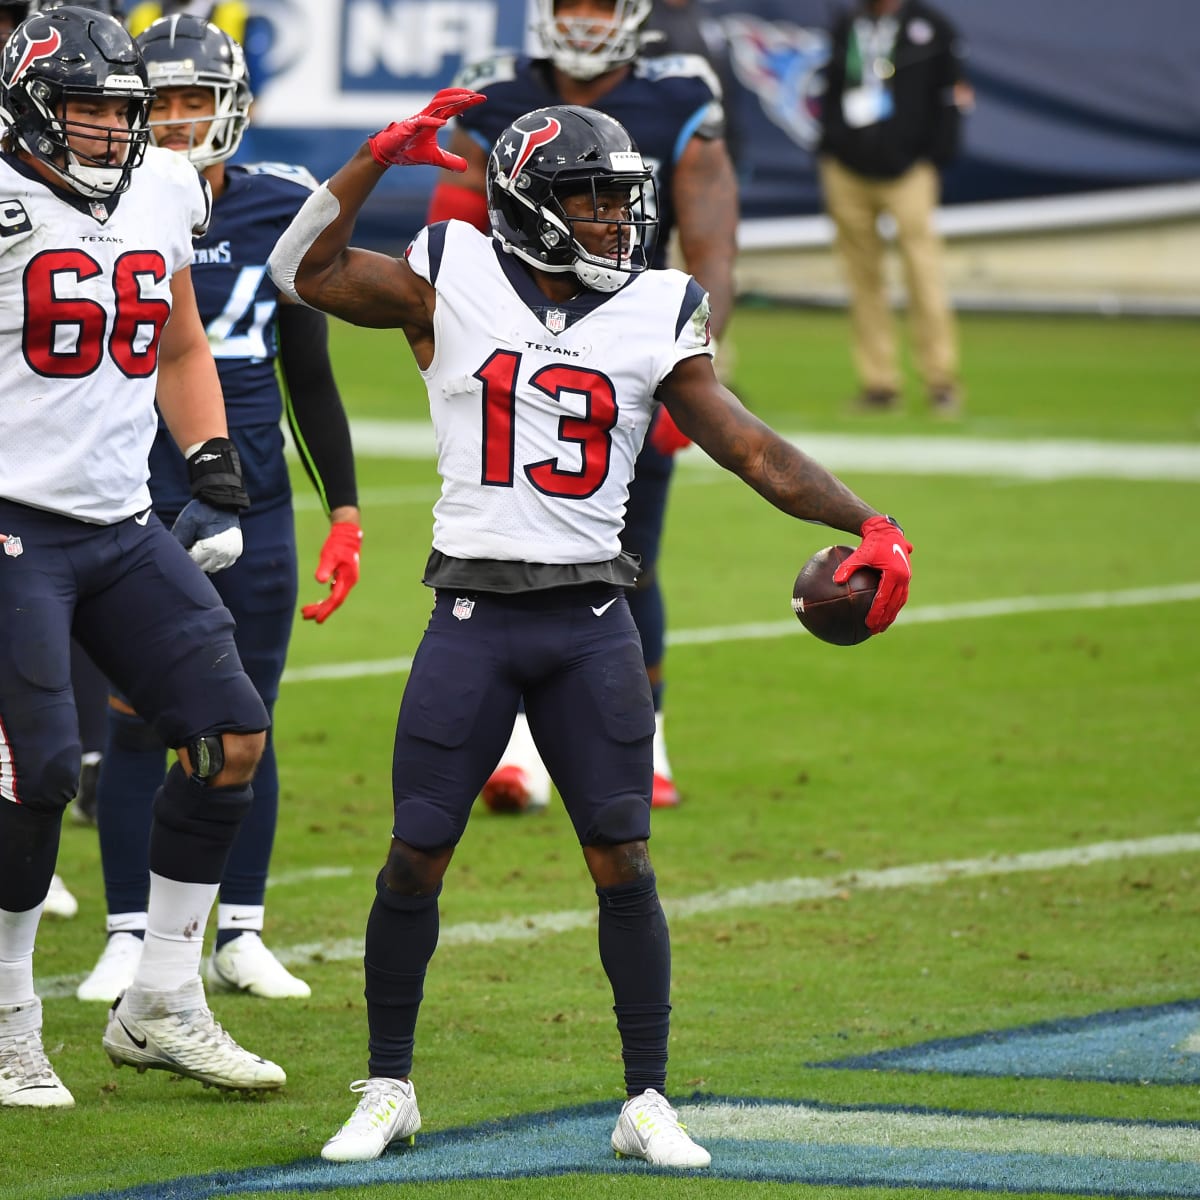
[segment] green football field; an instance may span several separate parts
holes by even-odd
[[[414,1072],[425,1127],[415,1147],[363,1167],[320,1164],[318,1150],[354,1106],[348,1084],[366,1072],[360,939],[390,832],[390,751],[395,712],[432,597],[420,584],[438,479],[421,434],[425,396],[401,335],[336,328],[335,361],[356,429],[365,538],[360,586],[323,628],[298,623],[275,725],[283,792],[268,902],[268,942],[314,989],[309,1002],[211,996],[218,1017],[241,1042],[287,1068],[288,1088],[264,1099],[229,1097],[166,1074],[114,1070],[100,1048],[105,1008],[72,997],[102,947],[103,895],[95,831],[65,824],[59,869],[82,905],[74,921],[43,920],[36,959],[49,1056],[78,1101],[74,1111],[10,1111],[1,1117],[0,1198],[290,1196],[783,1198],[1005,1195],[1200,1196],[1200,1024],[1200,377],[1195,326],[1183,322],[982,316],[961,319],[968,414],[953,424],[930,419],[914,382],[899,414],[856,415],[843,314],[743,306],[728,341],[732,379],[749,406],[835,468],[870,503],[899,517],[915,545],[912,599],[893,630],[854,649],[830,647],[805,634],[789,610],[792,579],[810,553],[845,536],[787,519],[692,449],[680,461],[661,566],[671,618],[667,731],[683,806],[655,815],[652,850],[675,947],[670,1093],[714,1159],[710,1172],[674,1178],[611,1157],[606,1140],[623,1091],[611,1001],[595,947],[594,894],[564,812],[502,818],[478,809],[446,879],[440,945],[426,986]],[[325,520],[297,472],[303,603],[323,591],[311,580]]]

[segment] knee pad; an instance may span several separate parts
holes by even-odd
[[[78,787],[81,764],[81,747],[77,744],[62,749],[39,764],[35,762],[32,772],[18,771],[15,782],[16,795],[22,807],[32,811],[59,816],[74,797]]]
[[[582,845],[619,845],[627,842],[648,840],[650,833],[650,806],[647,798],[634,795],[615,797],[594,812],[591,823],[580,840]]]
[[[424,800],[407,800],[396,807],[393,828],[393,836],[419,850],[432,851],[456,844],[462,834],[448,814],[438,807]]]
[[[388,865],[377,875],[376,886],[377,896],[382,904],[392,911],[405,912],[418,912],[432,905],[436,906],[443,887],[440,881],[434,892],[418,895],[395,890],[389,885],[389,878],[393,884],[405,886],[420,885],[416,873],[406,871],[402,868],[398,871],[393,870],[393,855],[389,855]]]
[[[213,826],[233,826],[235,830],[251,806],[253,795],[251,786],[211,787],[194,775],[189,777],[180,764],[175,762],[170,769],[154,801],[154,819],[167,828],[183,834],[211,836]]]

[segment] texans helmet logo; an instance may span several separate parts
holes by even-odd
[[[509,143],[505,148],[506,155],[516,153],[516,157],[508,172],[510,178],[515,178],[536,150],[557,138],[561,131],[561,124],[553,117],[547,117],[543,126],[533,131],[521,130],[522,142],[518,150]]]
[[[8,82],[10,85],[15,84],[29,67],[38,60],[52,56],[60,49],[62,42],[61,35],[57,29],[51,28],[45,36],[35,40],[25,33],[26,46]]]

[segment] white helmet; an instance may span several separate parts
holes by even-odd
[[[587,81],[632,61],[638,54],[641,43],[641,30],[651,12],[652,0],[614,0],[611,22],[598,21],[593,17],[575,17],[555,16],[555,0],[536,0],[536,16],[534,28],[553,64],[571,78]]]

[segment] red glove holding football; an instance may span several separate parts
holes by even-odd
[[[368,145],[375,160],[380,166],[424,164],[443,167],[460,172],[466,169],[466,161],[461,156],[448,153],[437,144],[437,131],[460,112],[486,100],[484,95],[463,88],[447,88],[439,91],[421,112],[400,122],[394,122],[368,139]]]
[[[692,442],[678,427],[665,407],[660,407],[651,426],[648,440],[653,448],[663,455],[670,456],[690,446]]]
[[[359,579],[360,548],[363,535],[361,527],[356,523],[349,521],[333,523],[321,551],[315,577],[320,584],[332,581],[330,595],[321,602],[307,605],[302,608],[302,619],[323,623],[344,601]]]
[[[890,516],[876,515],[866,520],[861,527],[862,541],[857,549],[841,563],[833,575],[833,582],[843,584],[860,567],[872,567],[882,572],[874,601],[866,617],[866,625],[872,634],[881,633],[890,626],[907,600],[912,571],[908,556],[913,552],[913,546],[905,537],[900,525]]]

